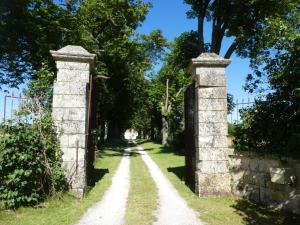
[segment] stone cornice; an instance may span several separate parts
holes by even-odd
[[[201,67],[209,67],[226,68],[231,62],[231,60],[229,59],[225,59],[214,53],[202,53],[202,54],[197,57],[198,58],[191,59],[191,61],[187,71],[188,71],[188,73],[192,74],[194,73],[196,68]]]
[[[80,62],[81,62],[93,64],[95,61],[96,55],[90,53],[83,48],[79,46],[78,46],[69,45],[57,51],[50,50],[50,52],[53,58],[57,61]]]

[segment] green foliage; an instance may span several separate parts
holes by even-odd
[[[230,114],[232,113],[234,109],[236,104],[234,102],[234,98],[232,94],[227,94],[227,113]]]
[[[274,17],[284,19],[299,2],[299,0],[242,0],[221,1],[217,0],[184,0],[185,3],[191,6],[191,8],[187,13],[187,18],[198,20],[198,48],[200,52],[209,51],[220,54],[224,37],[232,37],[234,40],[226,52],[225,58],[229,58],[235,50],[240,56],[247,56],[252,58],[257,52],[255,47],[260,39],[259,32],[266,26],[267,18]],[[210,41],[204,40],[204,25],[207,21],[212,27],[211,32]]]
[[[71,36],[76,36],[74,34],[76,25],[74,15],[62,5],[56,4],[57,1],[47,0],[3,0],[0,4],[0,71],[1,75],[0,84],[5,84],[13,86],[17,86],[25,80],[29,78],[34,78],[38,69],[40,68],[41,62],[46,61],[51,62],[51,57],[48,50],[58,48],[66,43],[72,43]]]
[[[283,155],[291,155],[295,157],[299,157],[299,152],[300,144],[299,140],[300,136],[300,98],[298,90],[300,86],[300,79],[299,75],[300,65],[300,47],[299,49],[300,39],[299,26],[300,18],[299,9],[295,8],[286,20],[270,19],[267,26],[262,30],[260,44],[262,50],[252,62],[255,74],[249,75],[246,89],[251,92],[259,90],[260,92],[267,87],[269,94],[267,94],[265,99],[257,101],[252,108],[243,112],[241,116],[243,123],[236,128],[234,144],[237,149],[242,150],[257,151],[263,153],[275,153]]]
[[[228,123],[228,136],[232,137],[234,134],[236,129],[236,125],[234,124]]]
[[[41,68],[36,74],[37,78],[28,83],[28,87],[24,92],[26,96],[30,100],[23,105],[16,118],[12,121],[2,124],[0,140],[0,199],[7,208],[16,208],[23,206],[34,205],[41,201],[51,194],[61,191],[66,190],[67,187],[63,170],[61,166],[61,155],[59,147],[57,145],[56,135],[53,131],[53,126],[51,114],[52,90],[54,77],[54,73],[50,70],[48,65],[43,64]],[[30,123],[22,121],[23,116],[31,117]]]
[[[45,198],[50,193],[65,190],[66,186],[65,183],[63,170],[60,166],[60,158],[61,156],[51,132],[52,127],[51,120],[51,115],[47,115],[37,123],[31,124],[8,124],[3,127],[5,134],[1,136],[0,141],[0,199],[7,208],[17,208],[21,206],[34,205]]]
[[[300,112],[299,108],[300,106],[299,101],[293,103],[286,101],[271,101],[273,100],[271,96],[269,96],[267,101],[257,101],[254,107],[248,110],[243,112],[241,116],[243,123],[235,126],[234,135],[234,145],[237,150],[248,151],[254,151],[260,153],[273,153],[283,155],[287,155],[295,157],[299,157],[300,142],[299,144],[300,134],[299,118]]]

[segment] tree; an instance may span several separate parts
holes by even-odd
[[[300,119],[300,82],[299,75],[300,63],[299,59],[300,55],[300,50],[299,46],[300,42],[300,16],[299,5],[290,12],[284,20],[273,16],[266,21],[267,25],[257,35],[257,44],[252,46],[257,50],[257,57],[253,58],[251,62],[254,72],[248,76],[247,82],[245,87],[249,92],[258,91],[267,91],[266,97],[255,102],[254,106],[242,113],[242,119],[243,123],[238,126],[236,130],[234,143],[237,150],[243,150],[256,151],[262,153],[274,153],[284,155],[289,155],[295,157],[299,156]]]
[[[4,0],[0,2],[0,72],[1,74],[0,85],[3,84],[16,87],[27,79],[35,79],[36,72],[41,68],[42,62],[52,62],[52,69],[54,69],[54,64],[49,53],[49,49],[57,49],[67,44],[74,44],[77,22],[75,18],[75,12],[69,10],[63,3],[58,4],[51,0]]]
[[[98,116],[99,122],[104,128],[104,123],[108,123],[110,137],[118,137],[121,131],[132,124],[135,115],[134,111],[144,98],[145,94],[144,88],[146,84],[144,77],[145,72],[150,70],[155,60],[163,49],[164,41],[161,31],[157,30],[148,35],[139,36],[135,30],[145,18],[149,8],[149,4],[139,0],[88,0],[84,1],[76,0],[55,1],[51,0],[31,0],[11,1],[5,0],[0,2],[0,70],[2,74],[0,84],[6,84],[15,87],[26,80],[39,79],[38,73],[44,64],[48,65],[49,70],[55,72],[54,62],[49,53],[49,49],[58,49],[68,44],[81,45],[89,51],[97,54],[96,68],[93,75],[99,77],[105,76],[111,78],[105,82],[97,80],[98,91]]]
[[[171,127],[175,136],[183,136],[182,133],[184,128],[183,123],[184,106],[183,105],[184,98],[183,94],[186,87],[192,83],[190,76],[186,73],[186,69],[190,63],[190,59],[197,57],[199,53],[198,44],[198,34],[194,31],[189,32],[184,32],[173,41],[170,46],[170,52],[165,55],[164,60],[164,64],[159,72],[158,76],[156,78],[156,83],[154,89],[161,89],[155,92],[160,94],[155,96],[158,99],[155,104],[163,107],[161,109],[160,115],[162,124],[158,127],[162,127],[162,143],[167,145],[168,134],[170,131],[169,127]],[[232,95],[228,94],[228,112],[232,111],[234,107],[233,99]],[[165,94],[166,90],[168,90],[167,94]],[[165,104],[167,100],[168,104]],[[156,84],[160,83],[160,85]]]
[[[224,55],[225,58],[230,58],[234,51],[243,56],[255,41],[256,33],[264,27],[267,18],[273,15],[277,17],[283,17],[288,14],[298,1],[299,0],[284,0],[280,1],[274,0],[197,0],[184,0],[185,3],[191,5],[191,10],[187,12],[188,18],[195,19],[196,17],[198,24],[197,34],[198,44],[198,49],[199,53],[210,51],[220,55],[222,44],[224,37],[233,37],[234,39]],[[211,38],[210,42],[206,42],[204,39],[204,27],[205,22],[210,22],[212,27],[211,32]]]
[[[168,69],[171,75],[177,78],[174,74],[183,74],[189,63],[190,59],[195,57],[204,52],[212,52],[220,54],[224,37],[232,37],[234,40],[227,50],[224,57],[229,59],[235,51],[241,56],[253,57],[257,53],[253,47],[253,43],[256,43],[257,36],[257,32],[263,29],[266,23],[266,19],[275,14],[277,18],[284,18],[293,8],[298,1],[294,0],[275,1],[257,0],[227,0],[223,1],[217,0],[184,0],[185,3],[190,5],[192,9],[187,12],[188,19],[197,19],[197,31],[185,32],[176,38],[170,54],[167,54],[162,71]],[[208,43],[204,39],[204,25],[207,22],[211,24],[211,39]],[[228,94],[228,111],[232,111],[233,105],[232,96]],[[163,115],[163,136],[168,127]],[[181,106],[183,101],[181,97]]]

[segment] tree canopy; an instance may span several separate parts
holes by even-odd
[[[298,156],[300,132],[299,128],[300,122],[300,80],[299,76],[300,60],[300,50],[299,46],[300,40],[300,16],[299,7],[296,7],[284,20],[273,17],[268,19],[267,24],[259,35],[259,41],[255,47],[258,49],[257,57],[252,60],[252,65],[254,72],[248,76],[245,89],[251,92],[257,91],[266,95],[265,97],[256,101],[253,107],[243,112],[242,115],[243,123],[237,127],[235,137],[235,145],[237,149],[288,155]]]
[[[227,50],[224,57],[229,59],[235,50],[239,55],[248,56],[255,44],[258,37],[257,32],[263,28],[266,24],[266,19],[272,16],[279,18],[284,18],[295,6],[300,1],[296,0],[283,0],[281,1],[273,0],[195,0],[184,0],[185,3],[191,5],[191,10],[187,12],[188,18],[197,19],[198,23],[197,34],[198,32],[198,46],[199,52],[210,51],[220,55],[222,44],[224,37],[231,37],[234,39],[231,45]],[[211,41],[206,42],[204,38],[204,32],[211,32]],[[211,25],[211,30],[209,31],[204,30],[204,26],[205,22],[209,22]]]

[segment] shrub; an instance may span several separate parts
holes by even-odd
[[[7,208],[17,208],[21,206],[29,206],[34,205],[41,201],[49,194],[58,191],[66,190],[66,184],[63,171],[60,165],[60,154],[58,149],[51,129],[52,125],[50,115],[47,115],[38,121],[31,124],[17,123],[11,123],[4,126],[5,133],[0,139],[0,199]]]
[[[231,137],[234,135],[236,125],[231,123],[228,123],[228,136]]]
[[[299,157],[300,141],[300,123],[299,119],[300,111],[300,101],[296,100],[287,101],[277,100],[275,94],[270,94],[265,101],[257,100],[252,108],[243,111],[241,114],[242,123],[236,126],[234,133],[234,138],[233,142],[236,150],[253,151],[260,153],[267,153],[298,157]]]

